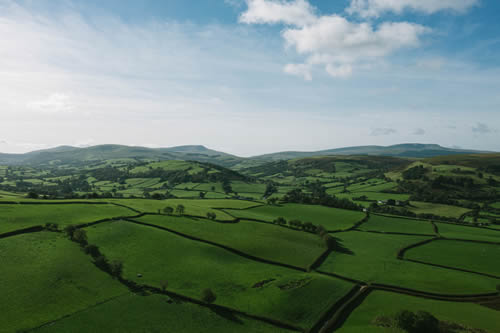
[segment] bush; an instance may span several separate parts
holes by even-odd
[[[115,260],[109,264],[109,273],[114,277],[121,277],[123,270],[123,264],[121,261]]]
[[[415,315],[413,312],[407,310],[403,310],[397,314],[395,319],[397,327],[404,330],[408,332],[412,332],[411,330],[413,329],[416,320]]]
[[[209,304],[213,303],[216,299],[216,296],[214,292],[210,289],[204,289],[201,296],[202,301]]]
[[[416,314],[412,312],[407,310],[403,310],[397,314],[395,319],[397,327],[409,333],[439,333],[440,329],[439,328],[440,323],[439,320],[429,313],[424,311],[418,311]]]
[[[165,214],[169,215],[173,214],[174,210],[172,207],[168,207],[168,206],[164,208],[163,211]]]
[[[71,238],[74,241],[82,245],[82,246],[86,246],[88,243],[86,231],[82,229],[75,229]]]
[[[88,244],[84,249],[85,253],[90,255],[94,258],[97,258],[102,255],[101,254],[99,249],[96,245]]]

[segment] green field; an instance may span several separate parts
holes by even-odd
[[[164,216],[146,216],[136,220],[161,226],[199,238],[228,246],[257,257],[306,268],[314,262],[326,249],[321,238],[313,234],[272,225],[249,221],[241,221],[236,224],[225,224],[204,220],[197,220]]]
[[[447,266],[460,268],[477,272],[492,274],[500,277],[500,267],[497,263],[500,256],[500,245],[496,245],[455,241],[435,241],[419,247],[411,249],[405,253],[405,258],[436,264]]]
[[[343,333],[357,333],[361,332],[386,333],[403,332],[393,330],[389,328],[378,327],[373,324],[374,319],[379,316],[395,316],[400,310],[419,311],[427,311],[431,313],[441,321],[446,321],[463,325],[470,328],[481,329],[486,330],[490,333],[495,333],[500,331],[499,312],[473,303],[459,303],[431,300],[410,296],[381,291],[373,291],[365,300],[349,317],[341,328],[336,332]]]
[[[88,256],[84,254],[78,246],[56,233],[41,232],[12,237],[0,240],[0,260],[3,268],[0,277],[0,289],[2,309],[0,313],[0,332],[11,332],[32,328],[84,309],[116,296],[126,293],[127,289],[106,274],[95,268]]]
[[[87,223],[103,219],[115,217],[137,215],[129,209],[109,204],[47,204],[0,204],[0,233],[4,233],[16,230],[49,223],[55,223],[63,227],[67,225]]]
[[[363,223],[360,227],[361,230],[404,233],[409,233],[430,235],[434,235],[434,230],[432,225],[430,222],[394,217],[375,215],[372,214],[367,222]]]
[[[202,289],[211,288],[217,295],[216,303],[239,309],[246,312],[270,317],[305,327],[309,327],[318,319],[322,312],[350,289],[352,285],[342,281],[314,274],[307,274],[288,269],[249,260],[216,247],[197,242],[149,227],[141,226],[125,222],[114,222],[87,228],[90,243],[98,245],[103,253],[110,259],[118,259],[124,261],[124,277],[139,283],[160,287],[161,281],[168,280],[170,290],[199,299]],[[277,279],[261,288],[252,288],[255,284],[270,279]],[[290,289],[279,289],[280,286],[292,285],[298,281],[306,282]]]
[[[271,222],[278,217],[283,217],[288,220],[298,219],[304,222],[310,222],[316,225],[322,225],[328,230],[334,230],[352,227],[355,223],[360,221],[364,218],[365,214],[361,212],[319,206],[292,204],[285,204],[281,206],[270,206],[268,205],[239,211],[230,209],[226,210],[229,214],[240,218],[255,219]]]
[[[368,282],[374,282],[400,286],[407,288],[436,293],[461,294],[486,293],[495,291],[497,280],[461,272],[404,261],[396,259],[397,253],[401,248],[429,238],[422,236],[387,235],[361,232],[351,231],[334,235],[345,250],[333,252],[318,270],[335,273]]]
[[[466,208],[461,207],[446,205],[432,203],[422,202],[418,202],[412,201],[409,210],[416,214],[432,214],[440,216],[460,218],[464,214],[471,210]]]
[[[493,242],[500,243],[500,232],[493,230],[469,226],[465,226],[443,223],[436,223],[440,234],[444,237],[449,238],[462,239],[466,239],[482,241]]]
[[[210,309],[190,303],[172,301],[167,297],[159,295],[140,296],[133,294],[129,294],[89,309],[58,321],[52,325],[43,327],[34,331],[39,333],[48,332],[72,332],[76,333],[97,332],[177,332],[181,333],[200,332],[216,333],[221,332],[228,333],[239,332],[258,333],[291,332],[272,325],[238,315],[229,318]]]

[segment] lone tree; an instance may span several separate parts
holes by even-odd
[[[185,211],[185,206],[181,204],[180,204],[178,205],[177,205],[176,209],[176,213],[180,215],[183,215]]]
[[[206,217],[207,215],[207,218],[211,220],[215,220],[216,218],[216,213],[211,212],[207,212]]]
[[[213,303],[216,299],[216,296],[214,292],[210,289],[204,289],[201,296],[202,301],[209,304]]]
[[[166,215],[171,215],[174,211],[174,209],[172,207],[168,206],[163,209],[163,213],[168,214]]]

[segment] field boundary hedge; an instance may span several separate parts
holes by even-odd
[[[436,267],[454,270],[483,276],[496,279],[500,279],[500,276],[493,275],[491,274],[474,271],[460,268],[438,264],[412,259],[403,259],[406,261],[422,264]]]
[[[210,245],[218,247],[250,260],[256,261],[262,263],[269,264],[299,271],[304,272],[308,271],[304,268],[292,265],[278,262],[254,256],[228,246],[220,244],[180,232],[176,231],[172,229],[144,222],[138,221],[128,218],[124,218],[120,220],[127,222],[145,226],[154,228],[169,232],[181,237],[200,242]]]

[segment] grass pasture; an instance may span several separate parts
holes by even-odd
[[[105,273],[95,268],[88,256],[83,253],[79,246],[56,233],[41,232],[7,238],[0,241],[0,260],[3,268],[0,277],[0,288],[1,300],[2,308],[0,312],[0,332],[13,332],[32,328],[88,307],[127,292],[126,288]]]
[[[257,257],[301,267],[306,268],[314,262],[326,249],[321,238],[313,234],[272,225],[249,221],[241,221],[236,224],[223,224],[205,220],[197,220],[166,216],[145,216],[136,220],[161,226],[192,236],[228,246],[243,252]]]
[[[402,248],[429,238],[421,236],[387,235],[361,232],[352,231],[333,235],[347,251],[336,251],[331,254],[320,267],[319,271],[331,272],[368,282],[383,283],[418,290],[437,293],[458,294],[469,294],[494,292],[498,281],[494,279],[452,270],[424,265],[396,259],[398,251]]]
[[[0,204],[0,233],[4,233],[39,225],[44,225],[47,223],[54,223],[59,224],[61,228],[67,225],[73,225],[91,222],[103,219],[115,217],[136,215],[136,213],[129,209],[109,204],[42,204]]]
[[[461,207],[446,205],[433,203],[421,202],[412,201],[410,207],[408,207],[409,210],[417,214],[432,214],[440,216],[459,218],[464,214],[471,211],[469,209]]]
[[[498,265],[498,258],[500,258],[500,245],[484,244],[467,242],[442,240],[432,242],[419,247],[413,248],[406,252],[405,258],[436,264],[464,269],[499,276],[500,278],[500,265]]]
[[[392,317],[402,310],[417,311],[427,311],[431,313],[441,321],[446,321],[463,325],[470,328],[485,330],[490,333],[494,333],[499,332],[500,326],[498,311],[493,310],[474,303],[460,303],[432,300],[410,296],[381,291],[373,291],[365,300],[349,317],[341,328],[336,332],[343,333],[357,333],[361,332],[380,333],[388,333],[401,332],[388,328],[380,327],[373,325],[373,320],[378,316],[390,316]]]
[[[249,260],[217,247],[194,241],[163,231],[126,222],[113,222],[86,228],[90,243],[98,245],[102,252],[111,260],[118,259],[124,262],[124,277],[142,284],[160,286],[161,281],[168,281],[170,290],[199,299],[201,291],[210,287],[217,295],[216,304],[237,308],[246,312],[269,317],[309,328],[328,307],[349,291],[353,286],[349,283],[315,274],[308,274],[276,266]],[[255,284],[270,279],[276,279],[260,288],[254,288]],[[138,272],[143,277],[137,277]]]
[[[442,223],[436,223],[440,234],[445,238],[466,239],[481,241],[493,242],[500,243],[500,232],[493,230],[491,230],[469,226],[464,226],[452,224]]]
[[[385,216],[372,214],[367,222],[363,223],[359,228],[363,230],[386,232],[408,233],[429,235],[433,235],[434,231],[433,227],[431,223],[426,221],[414,220],[403,218]]]
[[[284,217],[287,221],[295,219],[299,219],[303,222],[310,222],[316,225],[322,225],[328,230],[333,230],[349,228],[354,224],[362,220],[365,216],[364,212],[346,210],[319,206],[295,204],[285,204],[280,206],[272,206],[268,205],[242,210],[225,210],[230,214],[237,217],[245,219],[256,219],[271,222],[278,217]]]
[[[200,332],[215,333],[231,333],[235,332],[250,333],[279,333],[288,331],[256,320],[252,320],[238,315],[233,318],[226,318],[207,308],[190,303],[171,301],[168,297],[159,295],[141,296],[134,294],[128,294],[103,304],[91,308],[59,321],[52,325],[35,330],[39,333],[62,332],[82,333],[91,332],[164,332],[164,331],[180,333]]]

